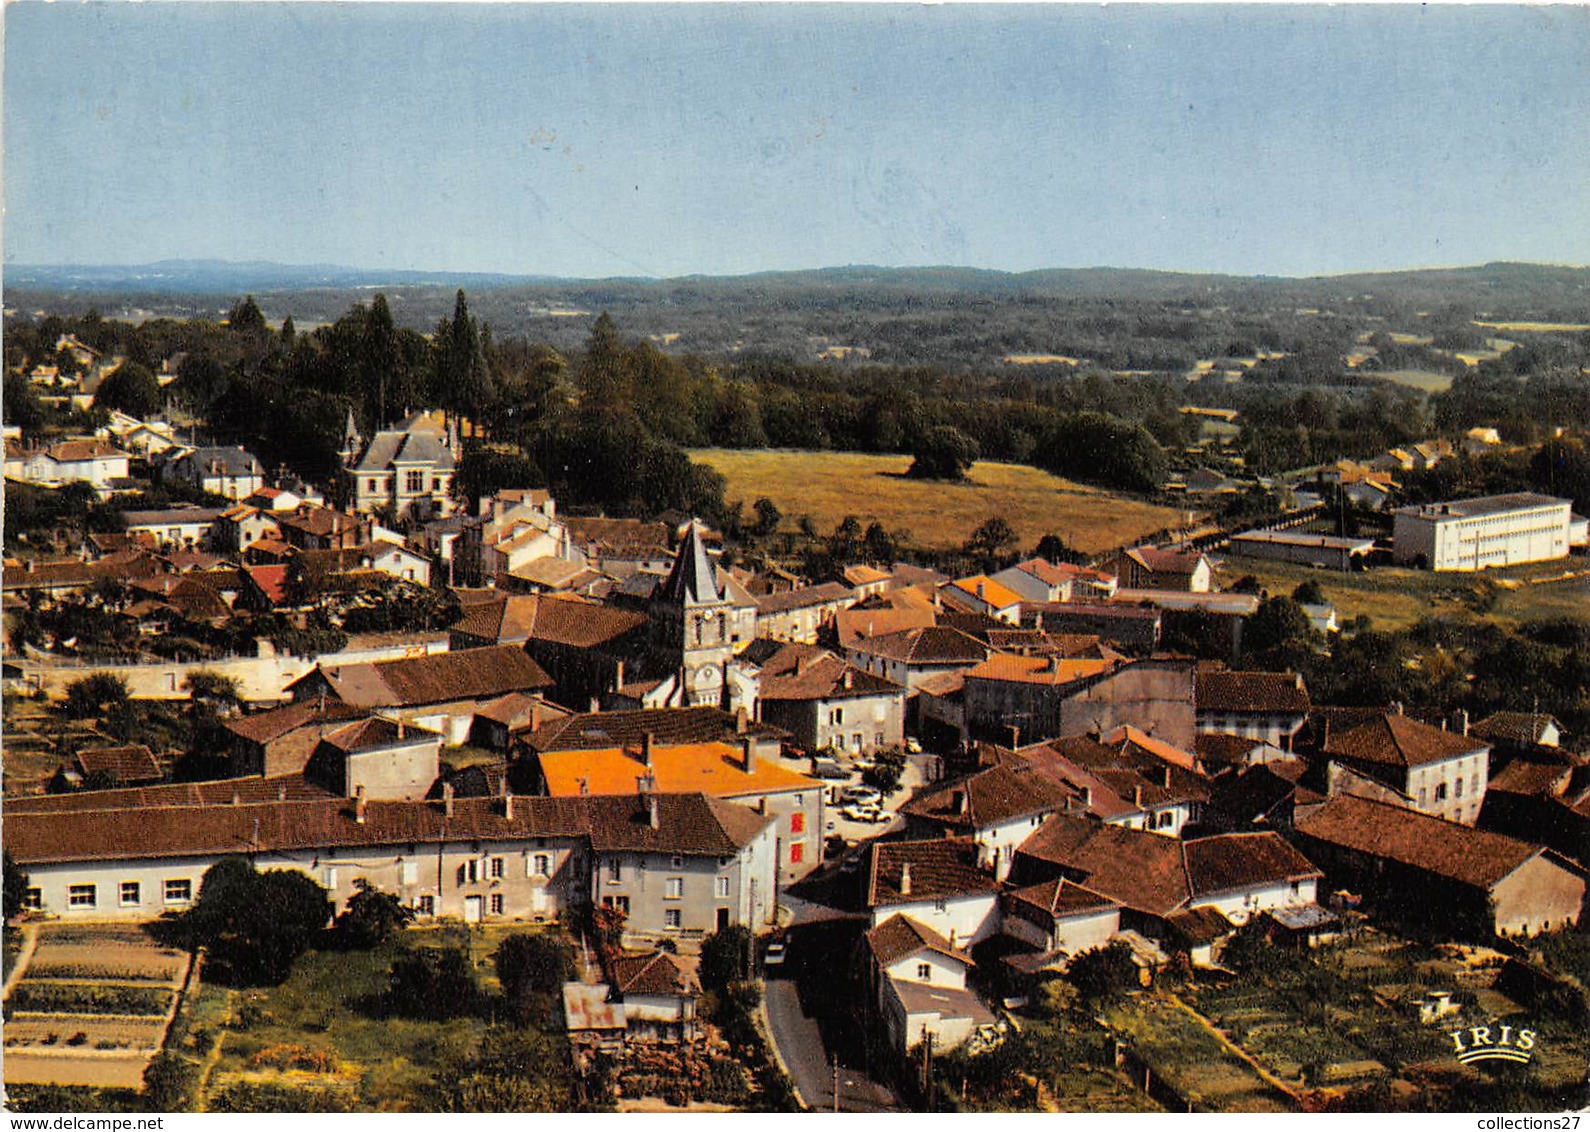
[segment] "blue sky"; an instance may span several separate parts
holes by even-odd
[[[577,276],[719,274],[851,264],[951,264],[1012,270],[1099,265],[1293,275],[1514,260],[1590,264],[1590,8],[1113,6],[695,5],[44,4],[28,0],[5,7],[5,261],[13,263],[136,263],[186,257]]]

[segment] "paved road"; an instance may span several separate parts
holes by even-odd
[[[800,1099],[813,1111],[834,1111],[834,1072],[825,1049],[816,1020],[802,1011],[795,982],[781,978],[766,982],[766,1009],[772,1040],[789,1071]],[[885,1086],[868,1078],[859,1071],[841,1065],[839,1072],[839,1110],[852,1113],[905,1111],[894,1094]]]

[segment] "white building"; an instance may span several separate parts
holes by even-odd
[[[1530,493],[1515,493],[1400,508],[1394,511],[1394,560],[1399,564],[1425,567],[1438,571],[1471,571],[1567,557],[1570,544],[1570,500]]]

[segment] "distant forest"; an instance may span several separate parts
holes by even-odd
[[[1536,441],[1546,428],[1590,429],[1590,331],[1552,328],[1590,312],[1590,270],[1494,264],[1483,268],[1305,280],[1245,279],[1106,270],[1028,273],[864,269],[668,281],[483,281],[468,294],[425,281],[374,292],[358,287],[265,291],[244,300],[158,291],[7,291],[6,371],[54,360],[56,339],[65,331],[148,372],[175,353],[185,354],[178,380],[165,392],[220,436],[249,444],[265,459],[322,480],[331,475],[349,410],[365,435],[412,409],[439,405],[478,424],[462,481],[475,492],[517,479],[552,485],[571,505],[641,514],[671,509],[722,511],[722,481],[683,455],[692,446],[775,447],[914,453],[951,440],[981,458],[1020,462],[1121,491],[1155,493],[1170,473],[1196,464],[1262,473],[1294,469],[1484,424],[1517,441]],[[50,419],[20,381],[7,376],[6,419],[38,432]],[[1189,405],[1238,409],[1240,432],[1203,445],[1199,420],[1179,411]],[[1431,394],[1379,375],[1417,370],[1451,389]]]

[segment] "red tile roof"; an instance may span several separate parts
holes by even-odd
[[[954,946],[940,934],[904,915],[895,914],[868,932],[865,937],[872,954],[880,967],[887,967],[897,961],[925,950],[934,952],[968,966],[972,966],[972,959],[966,952]]]
[[[1310,702],[1301,675],[1288,673],[1218,671],[1200,669],[1195,676],[1195,705],[1199,711],[1234,712],[1255,712],[1304,715],[1310,710]]]
[[[890,681],[857,668],[822,650],[799,644],[780,649],[761,665],[759,695],[763,700],[802,701],[861,697],[904,693],[904,689]]]
[[[546,688],[554,682],[522,648],[506,645],[383,662],[342,665],[316,669],[339,699],[358,707],[415,706],[467,700],[495,698],[509,692]],[[290,687],[296,688],[315,677],[312,673]]]
[[[1069,793],[1037,772],[1029,765],[1005,763],[978,772],[964,779],[914,797],[902,808],[903,812],[952,828],[970,831],[1062,809]]]
[[[150,749],[142,744],[114,747],[89,749],[78,752],[74,760],[83,774],[103,773],[113,780],[121,783],[158,782],[163,776],[163,771]]]
[[[1544,850],[1541,846],[1430,816],[1415,811],[1347,795],[1338,795],[1296,825],[1298,833],[1321,843],[1397,862],[1452,881],[1487,890]]]
[[[977,867],[978,848],[970,840],[941,838],[927,841],[874,842],[872,846],[867,903],[871,907],[998,891],[999,886],[991,875]],[[910,894],[900,891],[906,866],[910,868]]]
[[[655,996],[688,996],[700,993],[701,988],[696,975],[696,960],[659,951],[637,955],[621,955],[612,960],[608,972],[614,988],[620,995]]]
[[[982,662],[990,653],[988,646],[967,634],[952,628],[933,626],[897,631],[856,641],[851,647],[861,652],[914,665],[972,665]]]
[[[1331,737],[1323,748],[1326,754],[1349,760],[1387,767],[1407,768],[1483,752],[1489,749],[1485,742],[1413,720],[1402,714],[1385,714],[1345,733]]]

